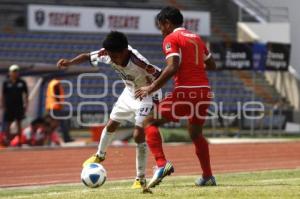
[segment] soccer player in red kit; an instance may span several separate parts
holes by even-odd
[[[157,119],[153,117],[145,119],[145,131],[147,143],[151,151],[155,158],[157,164],[157,168],[152,179],[148,184],[147,188],[153,187],[160,183],[164,177],[171,174],[174,170],[173,165],[166,160],[162,146],[162,141],[159,132],[158,126],[166,122],[176,121],[180,118],[184,117],[188,119],[188,131],[195,146],[195,151],[203,171],[202,177],[196,180],[195,185],[202,186],[217,185],[211,170],[208,142],[204,137],[202,133],[202,128],[212,96],[212,94],[207,76],[205,70],[210,70],[215,69],[216,65],[211,55],[199,35],[193,33],[182,27],[183,21],[183,17],[181,13],[177,8],[171,7],[164,7],[157,16],[157,22],[164,38],[163,45],[163,50],[166,57],[166,66],[160,76],[149,86],[142,87],[136,90],[135,94],[136,98],[142,98],[150,94],[159,89],[173,76],[175,84],[171,95],[165,97],[157,106],[157,110],[161,117]]]

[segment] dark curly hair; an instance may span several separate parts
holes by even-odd
[[[166,6],[168,7],[165,7],[157,14],[156,19],[157,22],[166,22],[164,21],[169,20],[173,25],[177,26],[181,26],[183,23],[183,16],[180,11],[180,10],[176,8],[171,6]]]
[[[103,41],[102,46],[107,50],[113,52],[120,52],[127,48],[128,48],[128,41],[126,35],[124,33],[116,31],[111,31],[106,37]]]

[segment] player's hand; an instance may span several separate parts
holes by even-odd
[[[138,99],[138,98],[141,99],[145,97],[150,94],[152,88],[151,84],[150,86],[145,86],[140,88],[135,91],[135,98]]]
[[[64,69],[68,68],[71,64],[69,60],[67,59],[61,59],[56,63],[58,64],[56,64],[59,69]]]

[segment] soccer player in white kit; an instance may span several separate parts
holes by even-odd
[[[134,139],[137,144],[136,157],[136,162],[137,176],[132,188],[142,188],[146,186],[145,174],[147,155],[147,148],[143,126],[143,122],[145,118],[151,111],[153,109],[154,101],[161,99],[161,91],[159,91],[142,99],[135,99],[135,90],[141,87],[151,84],[160,74],[161,70],[152,64],[136,50],[129,46],[126,36],[122,32],[112,31],[107,35],[102,44],[103,48],[97,51],[94,51],[90,53],[83,53],[69,60],[67,59],[60,59],[57,63],[58,68],[68,68],[69,66],[79,64],[88,61],[94,66],[98,66],[99,63],[105,63],[110,65],[120,76],[126,85],[122,93],[119,97],[110,115],[110,118],[102,132],[101,137],[96,154],[91,157],[84,162],[83,166],[89,163],[99,163],[104,161],[107,148],[111,143],[114,137],[114,133],[122,121],[129,121],[135,124],[133,135]]]

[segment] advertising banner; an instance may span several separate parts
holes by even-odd
[[[252,44],[250,43],[241,43],[233,42],[229,43],[223,42],[215,42],[210,44],[210,51],[212,52],[213,58],[214,58],[218,69],[233,70],[251,70],[253,67],[253,61]]]
[[[32,31],[56,31],[79,32],[92,32],[96,33],[103,32],[109,32],[112,30],[118,30],[126,33],[149,34],[160,34],[155,22],[155,18],[160,10],[148,9],[115,8],[91,7],[62,6],[46,5],[28,5],[28,29]],[[182,11],[185,19],[184,26],[188,29],[203,36],[210,36],[210,12],[194,11]]]
[[[272,43],[267,43],[266,46],[267,50],[266,57],[266,62],[265,64],[266,70],[281,70],[285,71],[288,70],[290,59],[291,48],[290,44]]]
[[[221,42],[214,42],[210,44],[210,50],[215,61],[218,69],[229,70],[240,70],[254,70],[259,71],[272,70],[287,71],[289,66],[291,49],[291,45],[282,43],[241,43],[233,42],[229,43]]]
[[[225,46],[223,42],[212,42],[214,43],[210,43],[210,50],[215,61],[217,69],[223,69],[225,66],[225,61],[226,51]]]
[[[224,43],[226,51],[225,60],[224,69],[229,69],[229,70],[233,69],[237,69],[250,70],[253,68],[252,44],[250,43],[238,43],[234,42],[234,43]]]

